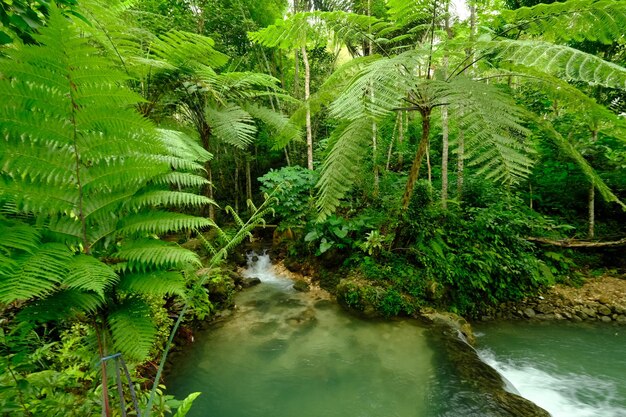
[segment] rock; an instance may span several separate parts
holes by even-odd
[[[573,315],[571,318],[573,321],[577,322],[581,322],[583,321],[583,317],[582,319],[581,317],[577,315]]]
[[[610,299],[605,296],[601,296],[597,298],[597,301],[602,304],[609,305],[611,304]]]
[[[602,322],[608,323],[612,321],[611,317],[607,316],[602,316],[601,319]]]
[[[523,313],[525,317],[529,318],[533,318],[537,315],[536,314],[532,307],[527,307],[529,308],[524,309]]]
[[[293,284],[293,288],[297,291],[302,292],[309,292],[310,290],[310,286],[306,281],[302,280],[298,280]]]
[[[581,311],[584,314],[589,317],[594,317],[596,316],[596,312],[592,309],[588,307],[583,307]]]
[[[252,277],[250,278],[243,278],[242,283],[242,287],[244,288],[248,288],[254,286],[255,286],[261,283],[261,280],[257,277]]]
[[[600,305],[597,310],[599,314],[603,315],[604,316],[610,316],[611,314],[611,309],[608,307],[604,305]]]
[[[257,255],[253,255],[251,258],[251,261],[254,262],[258,262],[259,258]]]
[[[626,316],[622,315],[621,315],[617,317],[616,321],[621,324],[626,324]]]
[[[540,303],[536,308],[537,311],[541,313],[546,314],[554,312],[554,307],[546,303]]]

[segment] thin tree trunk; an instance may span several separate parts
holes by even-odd
[[[102,417],[111,417],[111,411],[109,399],[107,371],[106,366],[107,366],[106,361],[101,360],[100,364],[101,368],[102,378],[101,377],[102,385],[102,398],[103,400]],[[99,327],[96,323],[96,333],[99,353],[101,359],[105,357],[107,353],[105,347],[105,343],[103,339],[103,332],[101,332]]]
[[[213,183],[212,170],[210,161],[205,162],[205,168],[207,172],[207,178],[209,182],[206,186],[206,194],[208,198],[214,201],[214,194]],[[215,219],[215,208],[214,204],[209,204],[209,218],[214,221]]]
[[[593,238],[595,234],[595,185],[592,181],[589,188],[588,205],[588,213],[589,217],[588,222],[588,234],[589,238]],[[592,131],[592,143],[596,143],[598,136],[598,129],[594,128]]]
[[[442,122],[442,170],[441,174],[442,178],[441,199],[441,203],[444,210],[447,209],[448,192],[449,182],[448,174],[449,156],[449,115],[447,106],[442,106],[441,110]],[[445,12],[444,27],[447,34],[447,38],[451,39],[453,36],[450,26],[449,5],[449,1],[446,1],[445,6]],[[448,71],[449,59],[448,54],[446,53],[443,58],[443,76],[446,80]]]
[[[240,192],[239,187],[239,164],[235,156],[235,173],[234,182],[235,204],[235,211],[239,213],[239,196]]]
[[[247,200],[252,200],[252,189],[251,170],[251,165],[250,158],[246,156],[246,196]]]
[[[406,210],[408,208],[413,192],[416,183],[419,175],[419,171],[423,158],[426,153],[428,147],[430,130],[430,125],[431,109],[422,110],[422,134],[418,148],[410,171],[402,201],[402,208]]]
[[[380,183],[378,166],[377,161],[377,126],[376,121],[372,121],[372,154],[373,164],[374,186],[374,190],[373,195],[376,199],[379,195],[379,183]],[[369,27],[369,47],[366,55],[373,55],[373,42],[371,34],[371,24]],[[368,0],[367,5],[367,15],[371,17],[371,0]],[[375,95],[373,82],[370,86],[371,90],[371,97],[372,103],[374,100],[374,95]]]
[[[457,199],[459,202],[462,200],[462,196],[464,179],[464,132],[461,130],[459,133],[457,141],[458,142],[457,151]]]
[[[398,136],[398,143],[399,145],[403,144],[404,140],[404,125],[405,127],[404,120],[405,116],[404,112],[401,111],[400,116],[400,120]],[[401,151],[398,156],[398,170],[401,171],[403,167],[404,157],[403,159],[404,155]],[[406,120],[406,126],[408,126],[408,113],[407,111]]]
[[[394,126],[389,146],[387,154],[386,170],[388,171],[390,170],[392,153],[397,131],[399,121],[399,119],[401,124],[402,113],[400,112],[399,111]]]
[[[432,186],[432,169],[430,161],[430,148],[428,145],[426,151],[427,172],[428,181],[431,186]]]
[[[595,187],[593,183],[589,187],[588,206],[588,212],[589,216],[588,223],[589,221],[588,228],[588,238],[594,238],[595,234]]]
[[[310,94],[310,68],[308,58],[305,45],[301,49],[305,71],[305,97],[304,97],[306,105],[306,132],[307,154],[307,166],[309,170],[313,170],[313,140],[312,136],[311,115],[309,102]]]
[[[448,110],[446,106],[443,106],[441,110],[442,114],[442,179],[441,200],[442,206],[445,210],[447,208],[448,192],[448,173],[449,151],[449,129]]]

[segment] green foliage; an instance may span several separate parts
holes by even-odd
[[[563,2],[556,2],[549,4],[539,4],[532,7],[524,7],[514,10],[503,10],[502,17],[511,25],[505,29],[510,32],[514,29],[519,29],[527,33],[541,36],[544,40],[561,42],[574,41],[580,42],[585,40],[596,41],[608,44],[615,42],[623,42],[622,37],[623,33],[622,29],[626,23],[626,2],[619,0],[590,1],[586,0],[570,0]]]
[[[167,177],[175,166],[179,175],[195,176],[209,156],[181,134],[157,129],[132,108],[142,99],[122,85],[126,79],[72,22],[51,6],[48,26],[33,36],[39,45],[10,49],[2,62],[3,77],[0,81],[0,93],[8,98],[0,104],[0,140],[3,144],[0,154],[0,180],[1,202],[9,216],[20,217],[23,221],[0,220],[0,226],[11,237],[2,245],[4,257],[0,269],[1,301],[27,303],[17,318],[33,323],[88,316],[102,324],[112,335],[113,345],[100,347],[105,353],[109,348],[122,351],[129,360],[140,361],[146,359],[156,335],[146,302],[142,298],[151,287],[158,294],[177,290],[176,282],[163,286],[161,271],[200,263],[196,255],[184,249],[147,236],[157,233],[175,232],[209,226],[208,220],[169,211],[156,211],[155,206],[175,207],[210,202],[182,191],[172,192],[169,188],[175,180]]]
[[[312,213],[312,199],[311,194],[317,179],[316,171],[312,171],[299,166],[293,166],[291,167],[284,167],[278,170],[271,170],[263,176],[257,179],[261,184],[261,191],[268,193],[276,190],[275,195],[278,201],[274,208],[277,220],[280,224],[281,229],[296,226],[303,226],[310,217]]]

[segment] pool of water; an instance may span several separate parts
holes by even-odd
[[[459,372],[446,355],[441,337],[413,320],[379,321],[363,320],[345,312],[333,302],[316,293],[299,293],[292,289],[293,282],[273,272],[268,256],[259,256],[245,274],[261,278],[262,283],[237,295],[234,314],[195,336],[195,342],[171,358],[172,368],[166,376],[167,391],[180,399],[195,391],[201,391],[188,417],[495,417],[510,416],[493,404],[493,397],[467,379],[468,372]],[[602,327],[535,326],[524,323],[479,325],[479,352],[484,361],[500,371],[511,382],[511,389],[539,404],[557,417],[626,417],[626,370],[624,350],[625,340],[620,328]]]

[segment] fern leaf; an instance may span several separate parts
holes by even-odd
[[[66,246],[56,243],[47,243],[42,245],[32,254],[24,254],[16,259],[18,266],[9,271],[0,271],[0,301],[7,303],[17,300],[28,300],[35,297],[41,297],[54,291],[68,273],[68,265],[73,255]]]
[[[112,286],[119,281],[119,276],[110,267],[91,256],[83,255],[78,255],[73,257],[68,266],[69,271],[62,283],[69,288],[76,289],[83,291],[92,291],[104,299],[104,291]]]
[[[228,57],[214,49],[214,41],[207,37],[193,33],[175,30],[167,33],[161,36],[151,44],[151,54],[157,58],[167,62],[171,63],[178,68],[185,70],[194,68],[200,65],[205,65],[210,67],[217,68],[224,66],[228,61]]]
[[[606,184],[603,180],[584,158],[575,148],[572,144],[568,141],[549,124],[544,122],[539,123],[555,142],[556,145],[575,161],[583,173],[596,188],[607,202],[614,202],[620,205],[624,211],[626,209],[626,204],[619,199]]]
[[[615,42],[626,43],[623,29],[626,25],[626,2],[622,0],[606,0],[600,1],[578,0],[570,0],[565,2],[556,2],[549,4],[539,4],[533,7],[524,7],[514,10],[502,10],[502,17],[511,25],[506,29],[518,28],[529,34],[540,35],[543,40],[561,42],[574,41],[581,42],[586,40],[608,44]]]
[[[138,234],[162,234],[166,233],[192,229],[202,229],[211,225],[207,219],[203,218],[179,213],[151,211],[149,212],[142,212],[130,215],[125,217],[118,230],[121,235]]]
[[[604,60],[598,57],[567,46],[538,41],[522,41],[505,40],[489,42],[485,44],[487,50],[493,52],[499,60],[536,69],[569,81],[579,81],[594,85],[598,85],[611,88],[626,89],[626,68]]]
[[[121,291],[141,295],[154,295],[158,296],[175,295],[183,296],[185,293],[186,285],[184,277],[180,272],[168,271],[149,271],[145,273],[124,274],[117,288]]]
[[[127,206],[136,210],[145,207],[157,207],[161,206],[182,207],[199,207],[210,204],[217,205],[214,201],[204,196],[190,193],[169,191],[158,190],[156,191],[149,191],[136,196],[128,201]]]
[[[250,114],[238,106],[231,104],[223,108],[216,108],[208,107],[206,111],[209,124],[212,128],[212,134],[226,143],[242,149],[252,143],[256,134],[256,127]]]
[[[116,348],[122,353],[125,358],[137,361],[141,361],[146,359],[154,342],[157,333],[155,325],[151,317],[151,313],[149,305],[141,299],[131,298],[124,301],[120,304],[109,314],[107,322]]]
[[[291,122],[289,118],[279,113],[264,107],[252,104],[244,106],[245,111],[255,118],[260,120],[273,129],[276,134],[274,148],[279,150],[291,141],[299,139],[302,135],[301,130]]]
[[[66,289],[68,290],[59,291],[43,299],[35,301],[19,312],[17,318],[21,321],[46,323],[44,322],[67,320],[76,317],[77,315],[93,313],[104,304],[101,296],[91,292],[85,292],[75,289]]]
[[[195,161],[202,163],[211,160],[212,155],[197,142],[187,135],[178,131],[163,129],[157,129],[160,138],[169,152],[169,154],[182,160]],[[172,168],[178,169],[177,165]]]
[[[143,239],[124,244],[118,249],[116,256],[126,261],[126,265],[121,265],[119,268],[130,271],[145,271],[153,269],[181,269],[188,265],[201,265],[198,255],[175,244],[152,239]]]
[[[359,173],[358,169],[360,162],[367,152],[371,139],[371,121],[365,120],[357,120],[344,124],[336,129],[331,136],[332,147],[323,165],[321,175],[317,185],[319,189],[317,205],[320,219],[324,219],[333,212],[349,189]]]
[[[181,172],[169,172],[169,173],[156,176],[151,179],[152,182],[156,184],[167,185],[171,185],[182,188],[198,187],[210,184],[207,179],[197,175],[189,173]]]

